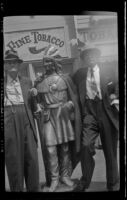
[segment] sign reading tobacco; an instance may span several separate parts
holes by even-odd
[[[62,28],[58,28],[60,29],[53,29],[37,31],[26,32],[22,32],[6,33],[5,36],[4,41],[5,39],[5,49],[7,49],[16,50],[21,58],[25,61],[30,60],[35,60],[42,59],[45,48],[50,44],[58,49],[59,49],[60,54],[62,57],[66,57],[67,55],[66,49],[65,46],[64,29]]]
[[[94,29],[89,30],[89,32],[87,32],[86,36],[89,41],[92,42],[101,42],[99,43],[113,41],[117,41],[117,31],[115,27],[106,27],[104,28],[96,29],[92,30]]]

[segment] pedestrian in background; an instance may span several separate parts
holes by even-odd
[[[95,165],[95,162],[93,157],[95,154],[95,142],[99,134],[101,139],[102,146],[106,163],[106,170],[107,188],[109,191],[118,190],[119,188],[119,176],[117,160],[117,144],[118,140],[119,120],[118,106],[119,102],[118,97],[118,72],[117,66],[110,65],[106,67],[99,63],[100,56],[101,54],[99,49],[92,45],[86,44],[81,52],[81,58],[83,62],[83,67],[78,70],[73,76],[73,80],[76,85],[79,96],[79,102],[81,110],[82,116],[82,123],[83,127],[82,134],[81,160],[82,176],[77,187],[76,187],[74,191],[85,191],[85,189],[89,187],[92,177]]]
[[[39,169],[38,165],[37,142],[37,134],[35,128],[33,117],[29,105],[29,90],[32,86],[31,81],[27,78],[23,77],[19,74],[20,66],[23,61],[19,58],[16,51],[9,50],[5,52],[4,65],[5,78],[4,83],[4,123],[5,145],[5,162],[7,170],[8,178],[9,178],[10,190],[15,192],[19,192],[24,190],[24,177],[27,191],[38,191],[39,187]]]

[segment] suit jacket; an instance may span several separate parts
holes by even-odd
[[[103,64],[98,64],[100,71],[100,84],[102,96],[104,108],[110,120],[113,127],[118,131],[119,129],[119,114],[116,108],[115,107],[110,105],[110,100],[109,95],[113,93],[118,97],[118,75],[117,66],[113,65],[104,66]],[[86,67],[82,68],[80,68],[73,76],[73,80],[77,87],[77,89],[79,97],[79,101],[82,114],[84,109],[86,92],[86,80],[88,68]]]
[[[30,102],[29,93],[29,89],[32,88],[32,83],[30,79],[26,77],[23,77],[19,75],[18,77],[19,77],[20,84],[23,96],[25,108],[26,109],[26,113],[28,116],[31,127],[32,128],[35,140],[37,143],[37,132],[36,134],[35,124],[31,110]],[[6,78],[4,81],[4,94],[5,96],[6,84]]]

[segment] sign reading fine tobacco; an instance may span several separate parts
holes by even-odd
[[[50,44],[58,49],[60,53],[59,53],[62,57],[66,57],[67,55],[65,44],[64,30],[63,28],[59,28],[57,29],[53,29],[45,30],[37,31],[39,30],[34,31],[20,32],[6,33],[4,37],[5,45],[5,50],[9,49],[14,50],[16,50],[21,58],[25,61],[30,60],[35,60],[42,59],[45,48]]]

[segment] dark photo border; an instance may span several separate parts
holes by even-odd
[[[56,2],[58,3],[48,1],[47,7],[45,2],[25,1],[7,1],[2,0],[1,5],[0,33],[1,39],[1,49],[0,53],[1,59],[1,76],[0,80],[1,84],[1,122],[0,145],[0,194],[2,194],[2,198],[11,200],[31,199],[37,200],[40,199],[74,199],[96,199],[94,198],[100,199],[107,198],[113,199],[117,198],[120,199],[124,199],[125,195],[125,136],[125,86],[126,82],[125,75],[126,70],[125,69],[126,64],[125,61],[125,6],[124,2],[118,3],[117,1],[112,5],[107,1],[103,2],[102,0],[100,4],[97,2],[93,3],[85,2],[74,2],[70,1],[70,6],[68,2],[62,1],[64,2]],[[118,16],[118,52],[119,56],[118,60],[119,66],[119,74],[120,108],[120,119],[119,117],[120,123],[120,191],[116,192],[96,192],[72,193],[74,192],[66,193],[23,193],[5,192],[5,177],[4,172],[5,174],[4,145],[4,119],[3,98],[4,94],[3,87],[4,83],[3,72],[3,62],[2,64],[3,58],[3,18],[7,16],[28,15],[70,15],[81,15],[86,13],[89,11],[106,11],[117,12]]]

